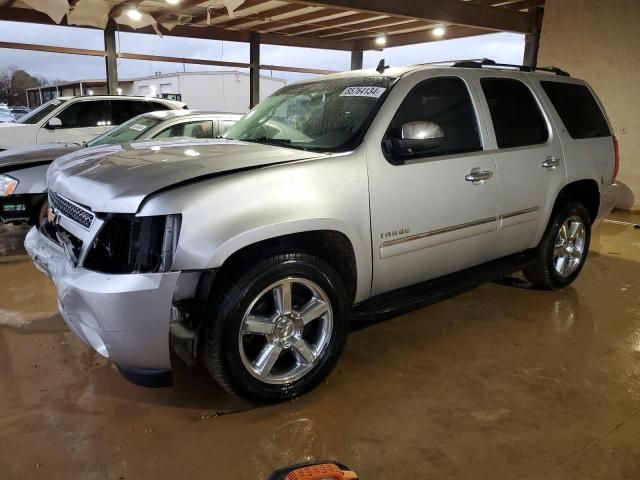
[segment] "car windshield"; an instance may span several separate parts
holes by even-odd
[[[117,127],[93,139],[86,144],[87,148],[99,145],[107,145],[129,143],[141,137],[147,131],[151,128],[162,122],[164,119],[154,115],[143,114],[129,120]]]
[[[245,141],[276,144],[298,149],[322,151],[344,151],[354,148],[359,143],[378,108],[385,93],[393,82],[394,78],[381,76],[331,79],[296,84],[282,88],[262,102],[226,132],[223,138]]]
[[[67,101],[68,100],[62,99],[53,99],[27,114],[22,117],[18,120],[18,123],[29,124],[34,124],[39,122],[48,115],[54,110]]]
[[[0,110],[0,118],[13,118],[13,116],[10,111],[6,110]]]

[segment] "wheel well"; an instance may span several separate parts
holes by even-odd
[[[554,212],[570,201],[577,201],[583,204],[589,213],[591,222],[593,223],[598,213],[600,202],[600,194],[597,183],[593,180],[580,180],[566,185],[558,194],[554,207]]]
[[[320,230],[291,234],[269,239],[252,244],[241,249],[231,255],[216,272],[214,283],[222,282],[238,268],[242,267],[250,259],[285,250],[296,250],[317,256],[333,267],[340,277],[346,287],[351,303],[355,298],[357,283],[357,270],[354,250],[348,238],[340,232],[327,230]]]

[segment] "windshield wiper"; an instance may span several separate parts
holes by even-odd
[[[291,143],[291,139],[277,139],[264,136],[248,139],[243,139],[243,141],[259,143],[278,145],[286,145]]]

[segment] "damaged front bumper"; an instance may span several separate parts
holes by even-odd
[[[29,232],[25,240],[25,247],[38,269],[51,278],[56,286],[59,310],[69,328],[88,345],[115,363],[123,375],[132,382],[149,386],[170,383],[170,368],[169,337],[172,303],[181,272],[137,274],[108,274],[95,272],[81,267],[74,267],[63,248],[42,234],[34,227]]]

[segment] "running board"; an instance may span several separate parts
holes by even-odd
[[[525,252],[512,255],[458,272],[375,296],[353,307],[353,320],[358,321],[380,321],[384,319],[414,310],[464,292],[481,284],[499,279],[503,276],[517,272],[531,262],[536,251],[532,249]]]

